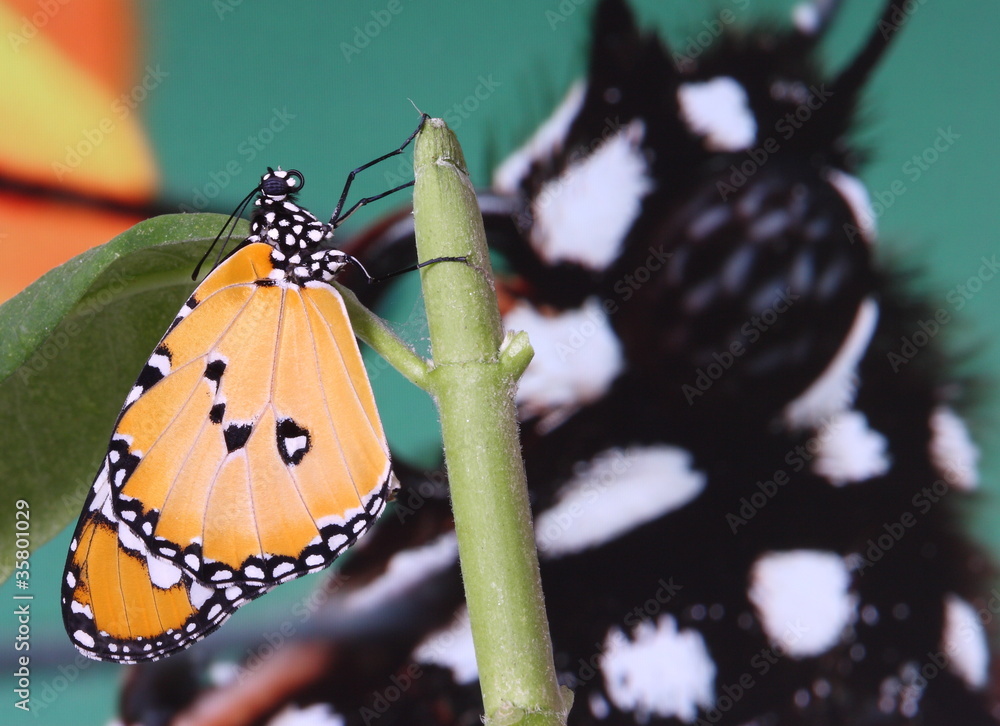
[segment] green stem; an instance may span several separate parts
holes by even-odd
[[[556,681],[533,534],[513,399],[516,381],[533,354],[524,334],[514,335],[505,342],[493,282],[482,220],[460,147],[454,135],[440,119],[430,119],[416,139],[414,206],[418,259],[464,256],[467,263],[444,262],[421,269],[433,360],[428,383],[439,408],[457,537],[487,723],[564,724],[567,707]]]

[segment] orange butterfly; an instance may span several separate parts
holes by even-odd
[[[154,660],[184,648],[217,628],[240,606],[282,582],[325,568],[370,528],[397,487],[372,391],[342,298],[330,282],[347,264],[361,264],[342,250],[319,248],[357,207],[411,184],[360,201],[340,215],[354,173],[404,150],[420,128],[399,149],[352,172],[330,223],[322,222],[294,201],[304,181],[299,171],[268,170],[260,182],[248,239],[194,291],[150,357],[126,400],[72,540],[63,583],[63,617],[72,642],[88,657],[126,663]]]

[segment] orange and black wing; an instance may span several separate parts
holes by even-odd
[[[77,533],[76,546],[68,561],[64,617],[73,640],[87,655],[120,660],[108,646],[185,628],[184,645],[214,629],[237,607],[279,583],[326,567],[374,523],[395,485],[384,435],[368,380],[340,293],[326,283],[293,284],[272,273],[271,245],[252,242],[216,269],[191,296],[147,363],[127,399]],[[152,593],[154,605],[170,603],[170,618],[155,620],[148,604],[141,605],[143,629],[131,630],[133,590]],[[81,615],[90,617],[91,630],[75,628]],[[164,630],[151,635],[152,623],[160,622]],[[168,652],[151,650],[151,659]]]
[[[73,644],[89,657],[126,663],[157,659],[184,648],[216,629],[242,604],[264,593],[268,588],[239,587],[217,588],[205,585],[169,561],[152,555],[141,539],[118,519],[112,507],[108,468],[104,465],[90,494],[73,538],[62,586],[64,622]]]

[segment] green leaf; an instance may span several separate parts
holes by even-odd
[[[48,273],[0,308],[0,426],[4,446],[0,458],[0,493],[8,508],[0,526],[0,582],[10,574],[14,561],[14,505],[22,498],[30,504],[30,547],[32,551],[57,534],[78,515],[106,448],[118,412],[145,361],[194,287],[189,275],[226,220],[215,214],[164,215],[140,223],[104,245],[85,252]],[[248,232],[242,221],[233,236],[241,240]]]

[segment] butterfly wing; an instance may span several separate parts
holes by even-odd
[[[206,586],[169,561],[151,554],[141,539],[119,520],[111,505],[111,487],[106,464],[95,481],[72,541],[62,587],[63,614],[66,628],[74,645],[88,657],[125,663],[157,659],[186,647],[216,629],[242,604],[264,593],[269,588],[232,587],[223,589]]]
[[[77,533],[76,546],[68,561],[64,616],[71,636],[77,633],[80,613],[90,605],[99,638],[88,631],[73,640],[89,655],[120,660],[108,646],[151,631],[153,608],[128,599],[132,589],[152,592],[157,604],[174,603],[162,630],[186,628],[182,647],[215,628],[237,607],[283,581],[324,568],[373,524],[395,484],[385,439],[363,363],[340,294],[326,283],[290,284],[272,280],[271,246],[258,242],[244,247],[209,276],[190,298],[147,363],[127,399]],[[135,631],[128,629],[133,609],[141,607],[151,626]],[[150,650],[150,659],[169,652]]]

